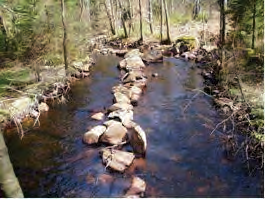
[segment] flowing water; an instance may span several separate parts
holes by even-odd
[[[115,173],[105,169],[99,156],[99,151],[102,146],[88,146],[82,142],[82,136],[90,128],[101,123],[90,118],[93,113],[100,111],[112,104],[111,88],[119,83],[119,73],[116,67],[118,61],[117,57],[103,56],[98,59],[96,66],[93,68],[90,78],[78,81],[73,85],[66,104],[53,104],[47,113],[42,114],[40,118],[40,127],[29,130],[21,141],[18,136],[15,129],[6,130],[5,135],[12,163],[26,197],[121,197],[130,185],[131,176],[138,176],[145,180],[147,184],[145,197],[263,197],[263,176],[261,172],[250,177],[241,158],[227,158],[219,132],[209,135],[220,119],[217,113],[211,104],[211,99],[202,94],[197,96],[188,107],[185,107],[196,92],[190,90],[202,87],[202,80],[197,69],[192,69],[191,64],[169,57],[164,63],[147,66],[147,73],[149,80],[147,89],[141,98],[138,106],[134,108],[134,119],[146,131],[148,144],[146,159],[137,159],[124,174]],[[158,77],[150,77],[153,72],[158,72]]]

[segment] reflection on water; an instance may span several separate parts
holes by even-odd
[[[105,57],[101,56],[93,70],[91,77],[77,82],[73,85],[66,104],[55,104],[48,113],[41,115],[40,122],[42,127],[31,129],[21,141],[16,133],[15,129],[7,130],[5,136],[12,162],[26,197],[121,197],[130,185],[131,176],[136,175],[144,179],[147,184],[146,197],[262,197],[263,175],[257,175],[253,177],[249,177],[240,159],[228,160],[224,157],[222,145],[217,134],[209,135],[213,127],[218,120],[218,116],[211,106],[208,98],[202,95],[198,96],[183,114],[183,109],[190,99],[195,93],[189,90],[201,87],[202,82],[196,69],[191,69],[188,63],[175,59],[169,59],[162,64],[150,65],[147,69],[149,81],[147,90],[134,111],[135,120],[146,130],[148,142],[147,155],[145,159],[136,159],[125,174],[111,173],[104,168],[98,154],[100,146],[88,146],[82,143],[82,135],[89,128],[100,123],[89,118],[91,114],[111,105],[112,101],[111,88],[118,83],[117,59],[113,57]],[[153,72],[157,72],[159,76],[155,78],[150,77]]]

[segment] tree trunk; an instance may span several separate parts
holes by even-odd
[[[164,0],[164,6],[166,19],[167,33],[167,43],[170,44],[171,44],[170,29],[170,24],[168,14],[167,4],[166,0]]]
[[[65,22],[65,13],[64,4],[64,0],[61,0],[61,11],[62,21],[64,33],[63,42],[63,52],[64,56],[65,70],[67,76],[68,74],[68,67],[67,52],[67,30]]]
[[[122,10],[122,14],[121,18],[122,24],[124,31],[124,37],[127,38],[128,38],[127,30],[126,27],[125,20],[123,16],[124,16],[124,12],[122,7],[121,2],[122,1],[118,0],[119,5],[121,12]]]
[[[161,4],[161,8],[160,13],[161,17],[160,26],[160,39],[162,44],[163,38],[163,0],[160,0]]]
[[[5,144],[4,138],[2,133],[0,130],[0,184],[4,192],[6,197],[15,198],[23,198],[24,196],[18,181],[16,177],[8,154],[8,150]]]
[[[254,0],[253,13],[253,19],[252,34],[252,49],[256,48],[255,47],[255,34],[256,22],[255,17],[256,19],[256,0]]]
[[[133,15],[133,8],[131,2],[131,0],[128,0],[129,8],[129,35],[131,35],[131,30],[134,30]]]
[[[106,11],[109,21],[112,34],[115,35],[116,33],[114,26],[114,25],[110,11],[107,4],[107,1],[104,2],[104,3],[106,10]]]
[[[220,41],[222,47],[225,43],[225,0],[220,0]]]
[[[153,24],[152,13],[152,4],[151,0],[149,0],[149,19],[150,31],[152,35],[153,33],[153,29],[152,22]]]
[[[142,11],[141,0],[139,0],[139,5],[140,19],[140,41],[143,41],[143,36],[142,23]]]
[[[79,21],[82,21],[82,17],[84,8],[84,0],[80,0],[79,2],[80,6],[80,12]]]

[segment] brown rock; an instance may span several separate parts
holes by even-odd
[[[83,137],[83,141],[88,144],[91,144],[98,143],[99,138],[106,130],[106,126],[100,125],[98,126],[96,126],[89,131],[85,133]]]
[[[106,165],[106,167],[109,167],[115,171],[124,172],[126,168],[132,164],[133,160],[135,157],[133,153],[117,150],[113,149],[109,149],[105,148],[100,152],[102,156],[102,160],[104,165]]]
[[[107,130],[105,132],[100,138],[100,141],[103,142],[115,145],[118,144],[122,143],[126,138],[127,133],[127,129],[123,126],[121,122],[115,121],[114,120],[109,124],[108,125]]]

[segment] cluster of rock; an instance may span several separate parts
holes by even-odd
[[[137,105],[144,88],[146,87],[147,79],[144,73],[145,65],[140,57],[140,53],[138,49],[128,51],[118,66],[122,75],[120,84],[112,88],[113,98],[113,105],[110,106],[105,113],[97,113],[92,116],[92,119],[103,120],[103,124],[94,127],[84,134],[83,141],[88,144],[104,143],[110,145],[101,150],[100,152],[103,164],[107,167],[119,172],[124,172],[132,163],[135,157],[144,157],[146,153],[147,142],[145,133],[138,123],[133,122],[133,107]],[[141,179],[135,177],[133,180],[132,186],[126,195],[129,197],[141,194],[145,191],[145,182]],[[121,146],[125,144],[130,144],[132,151],[124,151]]]

